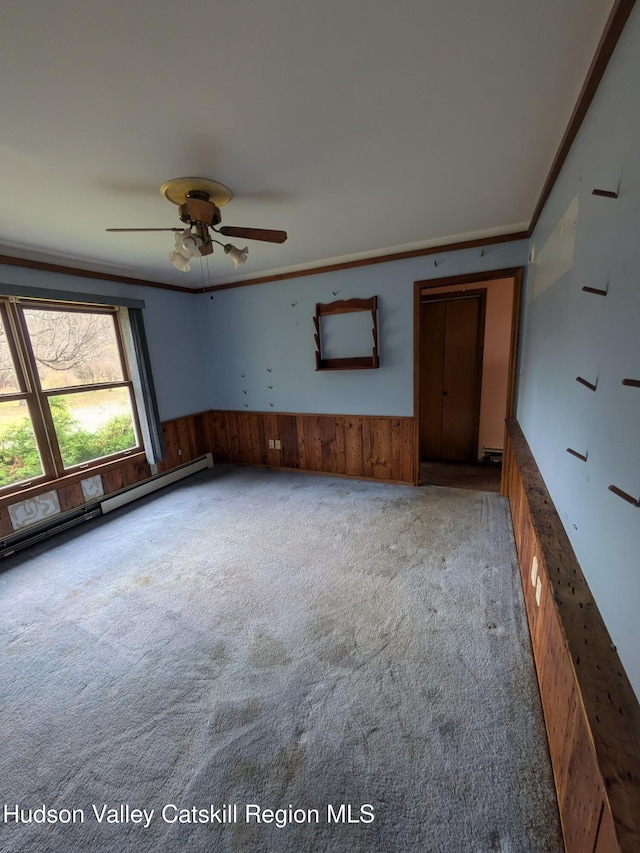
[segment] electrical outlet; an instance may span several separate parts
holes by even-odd
[[[269,449],[274,449],[275,447],[275,442],[273,439],[269,439],[271,440],[268,440],[268,445]]]
[[[282,448],[281,444],[281,440],[276,440],[275,443],[275,449],[281,450]]]

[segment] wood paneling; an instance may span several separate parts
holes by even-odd
[[[640,851],[640,708],[526,441],[515,419],[509,421],[503,466],[503,492],[509,498],[531,637],[546,725],[566,848],[569,852]],[[536,583],[532,583],[532,562],[537,561]],[[539,580],[539,603],[535,598]]]
[[[85,470],[56,481],[48,481],[37,486],[2,498],[0,504],[0,538],[14,533],[6,507],[12,504],[51,490],[57,491],[62,513],[85,505],[81,480],[98,474],[102,480],[104,494],[111,494],[147,479],[153,474],[143,454],[137,455]],[[163,472],[203,455],[210,450],[210,411],[180,418],[163,423],[163,433],[165,441],[166,459],[158,465],[158,471]]]
[[[619,849],[617,843],[614,823],[610,811],[604,808],[594,853],[616,853]]]
[[[213,451],[215,461],[303,470],[398,482],[414,483],[413,418],[403,418],[208,411],[164,422],[165,460],[158,465],[158,472],[164,472]],[[14,533],[6,506],[52,489],[57,491],[63,512],[82,506],[85,502],[81,479],[100,474],[105,495],[133,486],[149,478],[153,474],[143,455],[139,454],[56,481],[51,481],[12,496],[6,496],[0,504],[0,539]],[[281,441],[281,449],[269,449],[268,439]]]
[[[0,539],[10,535],[14,532],[8,510],[5,506],[0,509]]]
[[[163,422],[162,426],[165,449],[165,460],[158,465],[158,470],[162,472],[178,466],[198,457],[209,451],[209,421],[210,413],[203,412]]]
[[[341,415],[292,414],[233,411],[216,411],[209,414],[209,445],[215,461],[232,463],[262,465],[408,483],[415,483],[414,460],[414,423],[412,418]],[[271,450],[268,446],[269,439],[281,441],[281,450]]]
[[[132,462],[127,465],[124,465],[121,469],[124,487],[132,486],[151,476],[151,471],[147,461],[141,461],[139,462]]]
[[[59,497],[63,511],[74,508],[84,503],[84,496],[78,504],[82,491],[81,480],[99,475],[102,479],[105,492],[114,491],[129,483],[132,478],[145,479],[151,475],[151,470],[146,462],[143,452],[111,462],[85,469],[56,480],[48,480],[31,487],[17,490],[11,494],[6,494],[0,498],[0,507],[7,507],[46,492],[54,490],[58,492]],[[125,468],[128,472],[128,478],[127,483],[122,483],[123,477],[122,473]]]
[[[123,488],[124,488],[124,483],[121,468],[113,468],[103,474],[102,477],[103,487],[105,494],[110,494]]]
[[[62,512],[77,508],[85,503],[85,498],[81,482],[76,482],[58,489],[58,496]]]

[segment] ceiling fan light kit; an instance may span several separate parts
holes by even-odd
[[[203,246],[203,240],[189,229],[175,232],[175,250],[170,253],[169,257],[170,261],[175,268],[181,271],[186,272],[190,271],[189,260],[193,257],[200,254]]]
[[[246,247],[241,250],[238,249],[231,244],[226,244],[224,247],[224,252],[230,256],[234,263],[236,270],[240,264],[244,264],[248,255],[248,248]]]
[[[182,232],[177,232],[175,238],[176,250],[185,253],[188,257],[192,257],[195,253],[199,251],[203,244],[202,238],[192,233],[190,229]]]
[[[180,271],[184,272],[188,272],[191,268],[189,263],[189,259],[184,255],[177,251],[172,251],[169,256],[170,261],[175,268]]]
[[[236,269],[246,262],[249,248],[239,249],[230,243],[223,243],[212,237],[211,231],[227,237],[237,237],[275,243],[284,243],[288,237],[285,231],[226,226],[217,228],[221,221],[220,209],[232,199],[233,195],[230,189],[217,181],[192,177],[170,179],[161,186],[160,191],[165,198],[179,207],[179,218],[188,227],[184,229],[174,228],[159,228],[105,229],[109,231],[156,231],[165,230],[175,232],[175,250],[170,253],[170,261],[176,269],[186,272],[190,270],[189,260],[197,255],[205,256],[213,253],[213,243],[219,244],[234,263]]]

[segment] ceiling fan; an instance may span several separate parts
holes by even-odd
[[[194,257],[213,254],[213,243],[219,244],[234,262],[236,268],[247,260],[248,247],[241,250],[229,243],[223,243],[212,236],[212,232],[228,237],[235,237],[282,244],[287,238],[286,231],[226,226],[219,227],[221,220],[220,209],[232,199],[232,193],[228,187],[214,180],[192,177],[172,178],[159,188],[163,196],[179,207],[179,218],[188,227],[184,228],[108,228],[108,232],[134,232],[167,231],[175,232],[175,250],[170,253],[170,261],[178,269],[185,272],[190,271],[189,260]]]

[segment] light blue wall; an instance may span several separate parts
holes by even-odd
[[[413,281],[521,266],[526,263],[527,247],[525,240],[486,247],[483,257],[479,248],[355,268],[283,281],[219,291],[201,296],[204,335],[208,336],[208,379],[212,405],[215,409],[310,413],[409,416],[413,414]],[[326,303],[342,299],[378,297],[378,318],[380,369],[316,372],[313,318],[316,302]],[[361,355],[370,354],[369,341]]]
[[[192,294],[148,287],[103,281],[0,264],[0,294],[3,283],[59,290],[126,297],[144,300],[146,306],[144,316],[158,405],[161,419],[165,420],[210,409],[201,340],[198,330],[198,299]]]
[[[640,499],[640,389],[621,386],[623,377],[640,379],[640,109],[640,8],[635,6],[602,83],[534,233],[535,258],[527,277],[518,418],[636,693],[640,695],[640,511],[607,490],[611,483]],[[592,196],[592,188],[616,190],[619,183],[619,199],[613,200]],[[595,394],[575,381],[578,375],[598,384]],[[583,293],[583,286],[609,289],[606,297]],[[589,455],[586,464],[566,453],[567,446]],[[558,225],[572,202],[578,206],[567,219],[562,235]]]

